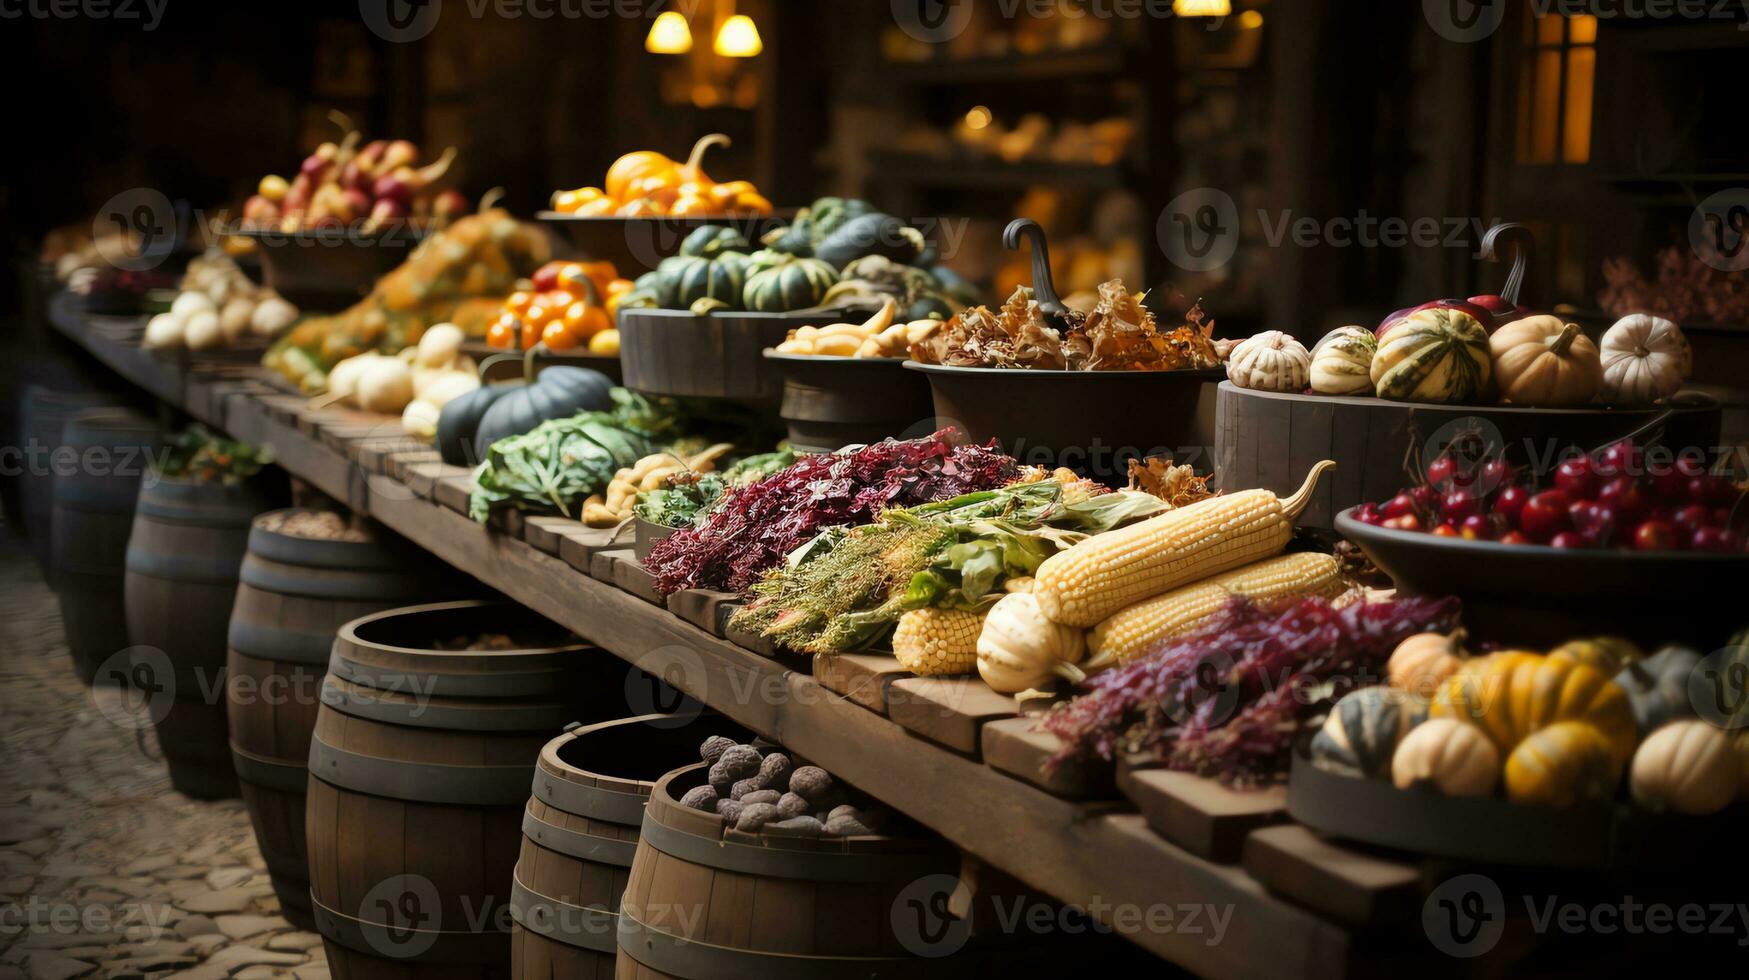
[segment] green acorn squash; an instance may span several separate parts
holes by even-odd
[[[1373,686],[1352,691],[1337,702],[1310,745],[1312,761],[1320,768],[1343,775],[1362,778],[1383,778],[1389,775],[1394,753],[1403,736],[1426,717],[1429,702],[1423,697],[1383,686]]]
[[[822,302],[827,292],[838,279],[835,267],[818,259],[785,256],[782,260],[751,273],[747,280],[742,299],[744,308],[759,312],[786,312],[816,306]],[[759,252],[752,258],[755,266],[763,263]]]
[[[1446,307],[1421,310],[1401,321],[1381,340],[1371,363],[1370,377],[1379,398],[1439,403],[1461,403],[1479,400],[1490,390],[1491,370],[1489,338],[1483,325],[1466,312]]]
[[[751,245],[739,231],[728,226],[706,225],[691,232],[683,241],[678,255],[689,257],[712,258],[727,252],[746,253],[751,251]]]
[[[747,282],[749,263],[748,257],[740,252],[728,251],[719,253],[711,258],[685,255],[683,263],[677,265],[674,277],[676,292],[674,304],[676,308],[688,308],[700,300],[707,298],[715,299],[731,309],[739,305]]]
[[[1642,734],[1648,734],[1671,720],[1692,716],[1695,711],[1690,695],[1691,678],[1703,659],[1699,651],[1672,644],[1641,661],[1629,664],[1616,675],[1614,682],[1626,692],[1637,727]]]

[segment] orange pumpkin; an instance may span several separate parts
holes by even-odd
[[[607,197],[620,202],[627,200],[628,190],[633,183],[648,178],[672,173],[676,163],[664,155],[654,151],[635,151],[621,156],[610,167],[603,185]]]

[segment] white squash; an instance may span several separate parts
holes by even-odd
[[[466,336],[461,328],[451,323],[440,323],[431,326],[424,333],[418,343],[414,360],[418,367],[430,369],[449,367],[455,360]]]
[[[225,343],[225,337],[218,313],[210,308],[192,312],[184,319],[183,336],[185,345],[191,350],[205,350],[218,347]]]
[[[1604,401],[1613,405],[1644,405],[1669,397],[1679,390],[1683,382],[1692,372],[1692,349],[1679,328],[1671,321],[1646,314],[1633,314],[1621,319],[1604,334],[1601,345]]]
[[[366,366],[383,356],[372,351],[344,359],[336,363],[328,373],[326,386],[327,392],[337,400],[350,401],[355,397],[359,380]]]
[[[999,693],[1012,694],[1049,685],[1059,678],[1078,683],[1085,676],[1077,666],[1085,654],[1085,638],[1082,630],[1054,623],[1045,617],[1035,596],[1029,592],[1005,594],[990,608],[977,641],[977,661],[979,674],[992,689]]]
[[[358,375],[353,400],[362,410],[387,414],[400,414],[414,398],[412,368],[401,358],[380,356],[367,362]]]
[[[1498,749],[1479,726],[1447,717],[1430,719],[1409,730],[1398,744],[1391,763],[1392,782],[1400,789],[1407,789],[1419,783],[1430,783],[1447,796],[1486,796],[1493,792],[1501,772],[1501,762]]]
[[[423,399],[416,399],[408,404],[401,417],[402,428],[408,435],[421,440],[430,440],[435,438],[438,421],[441,415],[441,407]]]
[[[1239,343],[1232,351],[1228,364],[1228,379],[1238,387],[1256,390],[1294,392],[1302,391],[1308,384],[1311,355],[1299,341],[1280,331],[1265,331]]]
[[[217,306],[208,296],[200,292],[185,291],[179,294],[173,302],[170,311],[174,315],[180,320],[186,321],[188,317],[198,312],[217,312]]]
[[[1345,326],[1332,331],[1319,340],[1312,349],[1309,370],[1309,380],[1312,390],[1321,394],[1338,395],[1371,394],[1373,386],[1370,376],[1372,360],[1377,351],[1378,341],[1373,331],[1357,326]]]
[[[225,303],[221,310],[219,318],[220,326],[227,342],[232,342],[240,338],[248,328],[256,305],[250,298],[243,296],[234,296]]]
[[[1629,781],[1636,802],[1653,809],[1668,810],[1687,815],[1705,815],[1721,811],[1737,797],[1741,778],[1738,759],[1731,746],[1731,738],[1724,731],[1696,718],[1671,722],[1657,729],[1642,742],[1633,758]]]
[[[171,313],[160,313],[149,320],[142,339],[142,346],[147,349],[169,349],[183,346],[183,326],[180,318]]]
[[[297,318],[300,312],[294,305],[279,296],[270,294],[256,305],[250,321],[250,329],[252,333],[262,336],[273,336],[290,326]]]

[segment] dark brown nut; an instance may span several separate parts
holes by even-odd
[[[855,806],[850,804],[844,804],[832,808],[829,813],[829,818],[834,818],[843,815],[848,815],[861,819],[861,814]]]
[[[743,808],[743,804],[730,799],[725,798],[717,800],[716,811],[728,823],[732,825],[736,822]]]
[[[745,832],[755,832],[759,830],[767,823],[777,818],[777,808],[771,804],[751,804],[742,806],[735,822],[735,829]]]
[[[789,789],[816,804],[821,803],[834,787],[832,777],[823,769],[813,766],[803,766],[795,770],[790,778]]]
[[[707,774],[707,779],[710,786],[717,791],[719,797],[726,797],[730,795],[734,780],[720,765],[713,765]]]
[[[709,812],[714,812],[716,804],[720,797],[716,790],[708,785],[696,787],[688,791],[681,799],[681,804],[688,807]]]
[[[784,793],[776,802],[780,816],[786,820],[797,816],[808,815],[811,806],[806,799],[794,793]]]
[[[758,751],[750,746],[737,745],[725,748],[715,765],[720,768],[734,780],[745,779],[754,776],[760,771],[761,761]]]
[[[714,765],[722,755],[725,750],[737,744],[730,738],[718,735],[714,735],[706,739],[700,747],[701,758],[707,763]]]
[[[842,814],[825,821],[824,828],[826,833],[839,836],[871,835],[873,831],[856,818],[847,814]]]
[[[731,786],[729,794],[730,798],[741,801],[749,794],[757,791],[759,787],[754,779],[748,778],[735,781]]]
[[[769,823],[765,826],[769,829],[781,829],[791,831],[799,831],[817,834],[824,832],[824,825],[812,816],[803,815],[793,817]]]
[[[781,794],[775,790],[763,789],[749,792],[740,797],[740,801],[744,804],[760,804],[764,803],[775,804],[779,802]]]
[[[787,791],[793,765],[787,755],[774,752],[763,759],[760,769],[755,778],[762,789],[776,790],[780,793]]]

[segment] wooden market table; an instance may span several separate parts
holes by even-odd
[[[62,295],[49,305],[53,325],[133,384],[235,438],[267,447],[287,471],[512,598],[811,760],[939,833],[968,853],[1109,924],[1136,910],[1190,905],[1231,912],[1222,942],[1205,927],[1122,930],[1127,939],[1184,968],[1209,976],[1329,977],[1380,974],[1405,968],[1457,974],[1501,969],[1499,959],[1459,960],[1438,954],[1421,930],[1421,899],[1450,869],[1327,843],[1286,819],[1280,789],[1241,794],[1190,775],[1124,763],[1112,774],[1065,769],[1047,777],[1039,768],[1056,743],[976,678],[915,678],[888,656],[850,654],[809,660],[775,652],[724,628],[735,597],[696,590],[659,597],[623,537],[563,518],[509,514],[483,526],[466,517],[470,475],[402,434],[398,419],[333,408],[314,410],[261,369],[229,359],[147,353],[138,349],[138,322],[83,315],[75,298]]]

